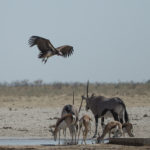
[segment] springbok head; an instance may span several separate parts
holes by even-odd
[[[55,128],[55,125],[51,125],[53,126],[49,126],[49,132],[52,133],[53,137],[54,135],[54,129],[51,128]]]
[[[58,131],[57,127],[56,127],[53,133],[54,139],[55,142],[57,139],[57,135]]]
[[[76,115],[75,114],[72,108],[72,105],[67,105],[65,106],[65,110],[67,113],[71,113],[72,115]]]

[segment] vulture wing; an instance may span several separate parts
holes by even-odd
[[[41,52],[46,52],[50,50],[51,51],[56,51],[54,47],[49,40],[38,36],[31,36],[28,42],[29,42],[30,47],[31,47],[35,45],[37,45],[37,46]]]
[[[74,51],[72,46],[67,45],[61,46],[55,49],[58,51],[63,54],[61,55],[64,57],[69,57],[73,52]]]

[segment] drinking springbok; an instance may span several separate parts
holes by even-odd
[[[58,132],[61,133],[59,132],[62,128],[63,130],[66,129],[68,126],[68,128],[72,125],[76,123],[76,116],[72,114],[67,114],[65,115],[58,120],[55,127],[53,134],[54,135],[54,139],[56,142],[57,138],[57,134]],[[65,133],[65,143],[66,141],[66,131]],[[60,143],[60,133],[59,135],[59,145]],[[72,141],[70,142],[73,142],[73,138],[72,136]]]
[[[111,133],[115,134],[114,135],[115,138],[117,133],[117,137],[119,134],[121,136],[123,132],[122,131],[122,124],[120,122],[116,121],[112,121],[110,122],[106,125],[102,127],[104,128],[103,131],[102,135],[97,138],[97,141],[98,143],[103,140],[107,133],[109,133],[109,139],[111,137]]]
[[[78,140],[79,142],[80,130],[82,129],[83,135],[83,139],[82,143],[84,140],[85,145],[86,144],[86,140],[88,132],[91,130],[91,123],[92,119],[87,115],[86,115],[82,116],[82,117],[79,121],[79,127]],[[83,131],[83,127],[84,125],[84,129]]]
[[[56,124],[58,124],[58,121],[62,118],[55,117],[57,120],[55,124],[49,126],[49,132],[51,132],[54,137],[54,129],[56,128]],[[66,140],[66,129],[64,128],[65,129],[61,129],[63,130],[63,134]],[[59,131],[59,145],[60,143],[60,129]]]
[[[134,137],[133,130],[133,125],[131,123],[127,122],[128,123],[123,123],[122,125],[123,135],[125,138],[125,133],[127,133],[130,137]]]
[[[128,123],[123,123],[122,126],[123,135],[122,133],[123,137],[125,137],[125,134],[128,134],[129,137],[134,137],[133,131],[133,127],[132,123],[126,122]],[[120,137],[118,131],[117,129],[117,131],[112,133],[113,135],[114,133],[114,137]]]
[[[89,81],[87,84],[87,97],[83,96],[82,97],[81,106],[84,99],[86,102],[86,109],[88,112],[89,108],[92,112],[95,118],[95,133],[93,137],[94,139],[97,135],[98,119],[99,118],[101,118],[101,125],[104,124],[104,117],[109,117],[106,112],[111,111],[109,112],[114,112],[110,114],[115,118],[113,119],[122,123],[125,121],[126,122],[128,122],[128,115],[125,104],[124,103],[120,98],[116,97],[111,98],[107,98],[103,96],[95,96],[92,94],[90,98],[88,95],[88,91]]]
[[[73,124],[70,126],[69,127],[70,134],[73,140],[74,137],[75,141],[76,144],[76,138],[77,128],[78,116],[78,112],[77,108],[73,105],[67,104],[69,105],[65,105],[62,110],[61,115],[61,117],[65,116],[67,114],[71,113],[75,115],[76,116],[76,120],[75,124]],[[64,132],[66,132],[66,129],[64,129]]]

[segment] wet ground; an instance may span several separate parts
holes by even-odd
[[[87,140],[86,143],[87,143],[86,145],[82,144],[81,145],[82,140],[80,140],[78,145],[64,145],[65,143],[65,141],[63,140],[60,141],[60,146],[57,139],[57,141],[55,141],[52,139],[32,139],[18,138],[20,139],[12,138],[6,138],[4,139],[0,139],[0,150],[47,150],[51,149],[62,150],[77,150],[75,149],[82,150],[84,149],[89,150],[99,150],[97,149],[106,150],[121,150],[119,149],[128,150],[150,150],[150,145],[146,146],[127,146],[123,145],[109,144],[95,144],[95,140]],[[103,142],[107,143],[110,141],[106,140]],[[131,140],[128,138],[126,138],[126,140]],[[139,138],[137,139],[140,141],[141,141]],[[125,140],[123,139],[122,139],[123,141]],[[148,140],[149,142],[149,139]],[[69,141],[68,142],[69,144]]]

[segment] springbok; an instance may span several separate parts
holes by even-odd
[[[65,105],[62,110],[61,115],[61,117],[65,116],[67,114],[71,113],[76,116],[76,120],[75,124],[73,124],[70,126],[69,127],[70,134],[73,140],[73,137],[75,137],[74,140],[75,138],[75,142],[76,144],[76,135],[78,127],[77,128],[78,116],[78,112],[77,108],[73,105],[67,104],[69,105]],[[66,129],[63,131],[66,132]]]
[[[91,123],[92,119],[87,115],[86,115],[82,116],[82,117],[79,121],[79,129],[78,136],[78,140],[79,142],[80,131],[82,128],[83,136],[83,141],[81,142],[85,141],[84,142],[86,145],[86,140],[88,132],[91,130]],[[84,125],[84,129],[83,131],[83,127]]]
[[[29,42],[30,47],[35,46],[33,45],[37,45],[38,49],[40,50],[40,54],[39,54],[38,58],[41,58],[42,60],[42,62],[46,63],[49,57],[56,55],[65,57],[69,57],[73,52],[73,47],[68,45],[66,45],[55,48],[48,39],[43,38],[38,36],[31,36],[28,42]]]
[[[115,134],[114,135],[115,138],[117,133],[117,137],[119,134],[121,136],[123,132],[122,129],[122,124],[120,122],[116,121],[112,121],[107,124],[108,125],[103,126],[103,131],[102,135],[97,138],[97,141],[98,143],[103,140],[107,133],[109,133],[109,139],[111,137],[111,133]]]
[[[134,137],[133,130],[133,125],[131,123],[127,122],[128,123],[124,123],[122,124],[123,136],[125,137],[126,132],[130,137]]]
[[[56,128],[56,124],[58,124],[58,121],[62,118],[55,117],[53,117],[57,119],[56,123],[52,125],[49,126],[49,132],[51,132],[54,137],[54,129]],[[66,129],[64,128],[65,129],[61,129],[63,130],[63,134],[66,140]],[[59,131],[59,145],[60,143],[60,129]]]
[[[104,117],[110,117],[110,115],[108,116],[106,112],[111,111],[109,112],[113,112],[111,116],[113,115],[114,119],[114,120],[119,121],[122,123],[125,121],[126,122],[128,122],[128,115],[125,104],[124,103],[120,98],[116,97],[111,98],[107,98],[103,96],[96,96],[92,94],[90,98],[88,95],[88,91],[89,81],[87,84],[87,97],[83,96],[82,97],[81,106],[84,99],[86,102],[86,109],[88,112],[89,108],[92,112],[95,118],[95,133],[93,137],[94,139],[97,135],[98,119],[99,118],[101,118],[101,125],[104,124]]]
[[[123,135],[122,133],[123,137],[125,137],[125,134],[128,134],[129,137],[134,137],[133,130],[133,125],[131,123],[127,122],[128,123],[123,123],[122,126]],[[118,131],[118,129],[116,132],[112,132],[113,135],[114,133],[114,137],[120,137]]]
[[[68,128],[72,125],[76,123],[76,116],[72,114],[67,114],[65,115],[58,120],[55,127],[55,128],[53,133],[55,142],[57,139],[57,134],[59,132],[59,143],[60,145],[60,134],[59,130],[60,131],[62,128],[63,130],[66,129],[68,126]],[[65,143],[66,141],[66,131],[65,133]],[[73,138],[72,136],[72,141],[70,142],[73,142]]]

